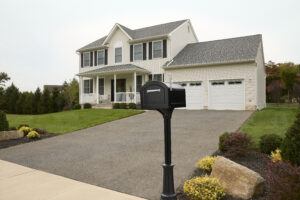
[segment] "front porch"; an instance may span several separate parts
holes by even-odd
[[[148,76],[149,72],[142,68],[132,65],[119,65],[113,66],[103,67],[95,70],[84,72],[79,74],[79,88],[80,104],[89,103],[94,105],[116,103],[131,103],[140,104],[140,95],[139,91],[142,85],[148,80]]]

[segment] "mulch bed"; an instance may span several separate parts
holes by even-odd
[[[266,175],[267,168],[267,164],[269,159],[268,155],[260,153],[261,152],[251,151],[245,157],[233,158],[228,158],[235,162],[247,167],[252,170],[260,174],[263,178],[267,180],[268,177]],[[177,189],[177,196],[178,200],[190,200],[183,192],[183,182]],[[193,173],[191,174],[190,178],[197,176],[203,176],[207,173],[204,171],[199,169],[195,169]],[[267,184],[266,187],[264,194],[260,197],[252,198],[252,200],[267,200],[267,196],[269,189]],[[227,195],[224,199],[225,200],[240,200]],[[217,152],[213,155],[218,155],[226,157],[219,152]]]
[[[6,148],[17,145],[26,143],[33,142],[48,138],[55,136],[55,134],[45,133],[44,134],[40,134],[40,138],[38,139],[28,139],[27,137],[23,137],[21,138],[8,140],[2,141],[0,141],[0,149]]]

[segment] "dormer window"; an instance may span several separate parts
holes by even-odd
[[[97,54],[97,64],[100,65],[104,65],[105,61],[105,51],[104,50],[101,50],[97,51],[98,56]]]
[[[119,63],[122,62],[122,47],[117,47],[119,48],[115,48],[115,63]]]
[[[162,52],[163,54],[162,46],[163,48],[162,41],[154,41],[153,44],[153,58],[162,58]]]
[[[142,44],[137,44],[133,46],[134,55],[134,59],[135,61],[138,60],[143,60],[143,48]]]
[[[90,52],[84,52],[83,55],[83,67],[91,66],[90,65]]]

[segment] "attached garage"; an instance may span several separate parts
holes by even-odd
[[[196,110],[203,109],[204,103],[203,105],[204,95],[204,90],[201,81],[197,81],[199,82],[190,82],[180,83],[180,85],[184,87],[186,91],[186,109]]]
[[[245,92],[244,81],[242,80],[218,80],[214,81],[210,81],[209,83],[209,87],[208,94],[209,92],[208,103],[209,101],[208,107],[209,109],[218,110],[244,110],[245,108]]]

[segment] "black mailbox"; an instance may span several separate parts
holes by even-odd
[[[150,81],[152,82],[147,82],[141,89],[140,93],[141,97],[141,106],[143,109],[147,109],[151,110],[156,109],[165,109],[181,107],[186,107],[185,94],[185,89],[180,86],[181,85],[174,84],[170,84],[157,81]]]

